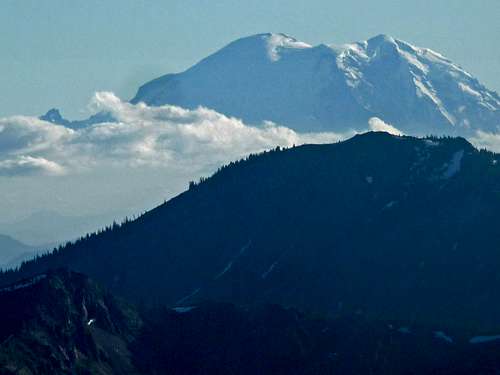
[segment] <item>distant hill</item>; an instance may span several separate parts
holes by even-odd
[[[500,341],[483,338],[470,339],[450,332],[435,331],[418,325],[404,326],[397,322],[371,321],[360,315],[331,318],[310,315],[275,305],[243,307],[220,303],[209,303],[174,309],[159,307],[147,311],[141,310],[115,297],[84,275],[62,270],[58,270],[30,278],[0,290],[0,305],[3,309],[0,324],[0,373],[7,375],[38,374],[126,374],[137,375],[170,374],[174,375],[231,374],[247,375],[260,374],[314,375],[333,374],[372,374],[377,375],[430,374],[455,375],[478,374],[493,375],[500,365],[498,354]]]
[[[224,167],[212,177],[191,185],[189,190],[133,221],[111,227],[67,246],[50,255],[24,265],[20,271],[0,274],[0,285],[61,266],[87,273],[115,293],[135,301],[181,306],[208,300],[225,301],[243,305],[275,303],[329,316],[351,313],[373,319],[410,321],[444,330],[456,328],[475,334],[494,334],[500,323],[500,280],[497,276],[500,265],[500,174],[499,155],[475,149],[462,138],[419,138],[394,136],[384,133],[367,133],[337,144],[303,146],[263,153]]]
[[[42,120],[67,127],[73,129],[79,129],[84,128],[90,126],[94,124],[106,122],[115,122],[114,118],[110,114],[106,113],[100,112],[84,120],[77,120],[71,121],[64,118],[62,116],[58,109],[52,108],[43,115],[39,117]]]
[[[19,265],[22,261],[28,259],[36,254],[36,249],[33,247],[24,244],[8,236],[0,234],[0,269],[4,269]]]
[[[28,244],[33,247],[50,249],[61,243],[78,238],[83,233],[92,232],[104,226],[111,221],[117,216],[122,217],[115,213],[111,213],[103,215],[78,216],[64,215],[52,210],[44,210],[40,211],[36,211],[28,216],[16,221],[0,223],[0,233],[4,233]]]

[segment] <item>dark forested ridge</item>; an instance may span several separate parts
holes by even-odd
[[[274,305],[240,307],[224,303],[204,303],[188,307],[172,309],[159,307],[149,310],[141,310],[114,297],[104,289],[84,275],[63,270],[56,270],[24,280],[0,291],[2,318],[0,322],[0,375],[24,375],[47,374],[55,375],[168,374],[178,375],[227,374],[270,374],[348,375],[363,374],[386,375],[423,374],[458,375],[478,374],[495,375],[500,365],[498,354],[500,341],[470,343],[468,338],[448,332],[434,331],[424,326],[403,326],[397,321],[386,322],[368,319],[361,315],[328,318]]]
[[[212,177],[192,185],[189,190],[135,220],[111,227],[98,234],[90,235],[51,254],[25,264],[17,271],[0,274],[0,285],[53,268],[64,266],[87,274],[119,295],[138,302],[188,305],[209,299],[247,305],[259,303],[277,303],[327,315],[355,313],[366,318],[393,319],[430,325],[437,329],[458,328],[474,334],[490,333],[500,327],[500,230],[500,156],[475,149],[462,138],[428,138],[398,137],[383,133],[368,133],[337,144],[303,146],[264,153],[224,167]]]
[[[50,374],[133,374],[134,367],[131,362],[128,346],[141,327],[142,322],[135,308],[114,297],[104,289],[83,275],[62,270],[57,270],[34,276],[0,290],[1,317],[0,322],[0,375],[17,374],[21,375]]]

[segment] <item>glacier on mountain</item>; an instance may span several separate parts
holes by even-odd
[[[143,102],[153,106],[172,104],[186,108],[207,107],[254,124],[270,121],[287,126],[299,131],[342,131],[363,129],[370,118],[375,117],[392,124],[406,134],[422,135],[426,134],[471,135],[477,130],[495,132],[500,124],[500,98],[496,92],[487,89],[465,70],[440,54],[427,48],[421,48],[385,35],[380,35],[365,41],[339,45],[310,45],[284,34],[266,33],[243,38],[235,41],[181,73],[164,75],[141,86],[131,103]]]

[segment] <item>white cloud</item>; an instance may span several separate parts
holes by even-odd
[[[484,148],[494,152],[500,152],[500,133],[492,133],[481,131],[477,131],[475,135],[468,140],[476,147],[479,148]]]
[[[118,122],[97,124],[84,129],[73,130],[43,121],[36,118],[19,116],[0,119],[0,161],[6,170],[14,171],[16,167],[33,165],[32,173],[36,170],[34,160],[46,161],[37,163],[41,173],[53,172],[65,170],[69,173],[76,173],[98,167],[139,167],[144,166],[182,169],[189,169],[196,173],[205,173],[219,165],[241,157],[253,152],[258,152],[278,146],[289,146],[305,143],[321,143],[337,141],[346,136],[334,133],[300,134],[288,128],[269,123],[258,126],[248,126],[238,119],[229,117],[203,107],[193,110],[189,110],[174,106],[148,107],[142,103],[135,105],[122,101],[111,92],[95,93],[91,106],[97,111],[109,111]],[[14,159],[23,155],[29,155],[29,163],[27,157]]]
[[[74,134],[73,130],[46,122],[33,117],[21,116],[11,116],[13,117],[0,118],[0,157],[9,154],[13,154],[39,152],[43,152],[61,142],[70,140]]]
[[[37,174],[52,175],[60,175],[64,174],[64,168],[55,162],[54,162],[41,157],[24,156],[25,155],[17,157],[16,159],[8,159],[0,161],[0,176],[20,176]]]
[[[376,117],[371,117],[368,122],[369,128],[371,131],[375,131],[386,132],[395,135],[403,135],[403,132],[391,125],[386,123],[382,120],[381,119]]]

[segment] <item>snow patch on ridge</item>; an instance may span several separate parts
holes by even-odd
[[[413,74],[413,81],[416,87],[416,94],[419,98],[426,97],[433,101],[439,111],[447,120],[450,124],[455,125],[455,120],[453,116],[447,111],[441,100],[440,100],[431,84],[429,82],[423,83],[420,78]]]
[[[464,150],[463,149],[454,153],[449,163],[445,164],[445,170],[442,177],[446,179],[448,179],[452,177],[460,171],[461,167],[461,162],[464,154]]]
[[[389,202],[383,207],[383,210],[392,208],[393,207],[399,202],[394,200]]]
[[[412,333],[409,327],[403,326],[404,327],[400,327],[397,331],[400,333],[405,334],[410,334]]]
[[[269,274],[273,271],[278,262],[276,261],[271,264],[271,265],[261,276],[262,279],[266,279]]]
[[[427,74],[429,73],[429,67],[421,62],[418,58],[411,54],[405,51],[401,50],[398,49],[400,54],[406,59],[408,63],[409,63],[421,71],[422,73]]]
[[[433,336],[439,339],[443,340],[449,343],[453,343],[454,341],[453,339],[442,331],[435,331]]]
[[[186,313],[196,308],[195,306],[190,306],[186,307],[176,307],[171,310],[173,310],[178,313],[183,314],[181,313]]]
[[[225,274],[232,268],[234,261],[235,261],[249,248],[251,244],[251,239],[250,241],[242,247],[237,255],[230,261],[229,262],[222,271],[218,274],[216,276],[214,279],[216,280],[223,276]]]
[[[469,343],[473,344],[477,344],[486,343],[488,342],[500,340],[500,335],[492,335],[490,336],[476,336],[470,339],[469,342]]]
[[[192,297],[198,293],[199,293],[200,289],[201,288],[196,288],[194,291],[177,301],[176,304],[181,304],[185,301]]]
[[[458,84],[460,88],[464,93],[480,98],[482,98],[481,94],[474,90],[469,86],[468,85],[461,82],[458,83]]]
[[[215,278],[215,280],[219,279],[221,277],[225,274],[232,268],[233,262],[234,261],[230,261],[226,266]]]

